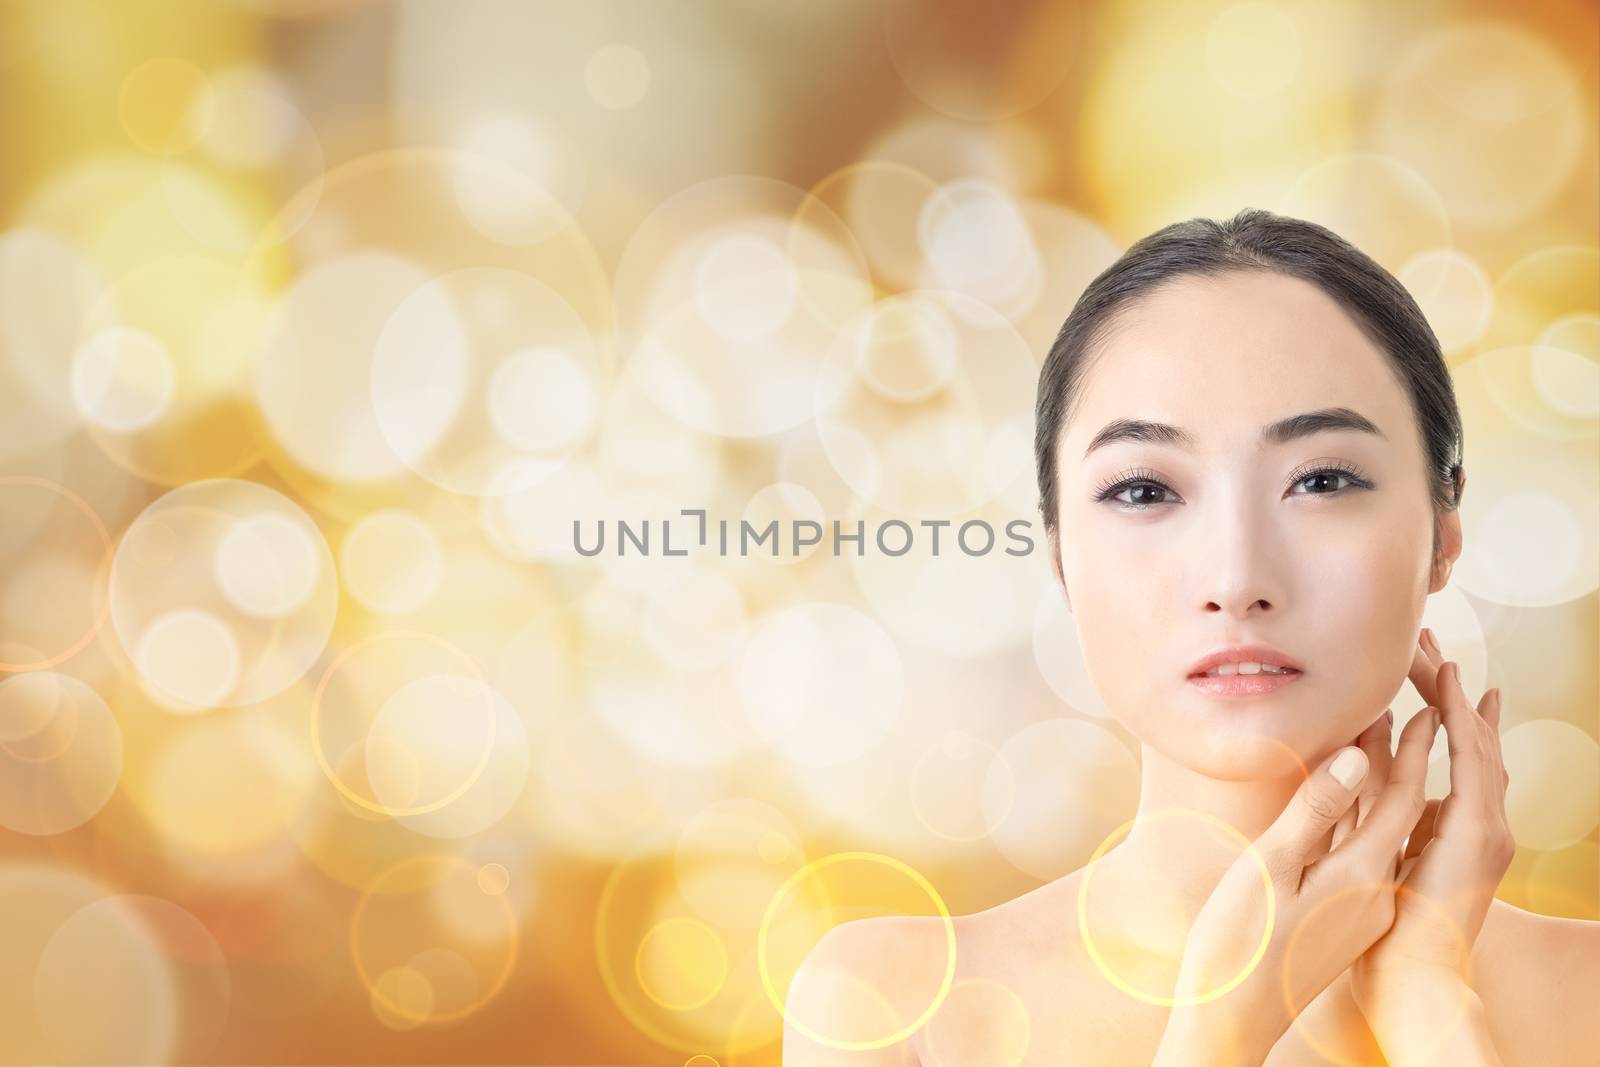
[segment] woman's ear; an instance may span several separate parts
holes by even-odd
[[[1434,562],[1434,571],[1430,583],[1429,594],[1439,592],[1448,584],[1453,564],[1461,555],[1463,544],[1459,504],[1466,480],[1465,470],[1459,470],[1457,476],[1457,505],[1440,517],[1439,544],[1438,558]]]

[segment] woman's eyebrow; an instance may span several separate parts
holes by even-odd
[[[1373,422],[1354,410],[1342,407],[1315,410],[1287,417],[1264,426],[1260,435],[1260,446],[1277,445],[1319,433],[1343,430],[1375,435],[1381,438],[1385,436]],[[1084,453],[1085,458],[1098,448],[1120,441],[1132,441],[1171,446],[1193,451],[1195,437],[1184,429],[1162,422],[1134,419],[1118,419],[1106,424],[1092,439]]]

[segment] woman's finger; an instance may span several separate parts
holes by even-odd
[[[1406,842],[1402,858],[1411,858],[1419,855],[1428,842],[1433,838],[1438,813],[1442,800],[1435,798],[1426,801],[1423,813],[1419,818]]]
[[[1509,775],[1504,765],[1500,728],[1501,691],[1498,686],[1485,693],[1478,706],[1479,712],[1488,727],[1491,736],[1494,761],[1500,770],[1502,789],[1509,785]]]
[[[1442,649],[1438,642],[1435,632],[1426,627],[1422,629],[1420,637],[1422,646],[1436,666],[1442,664],[1444,660]]]
[[[1442,701],[1440,706],[1447,737],[1451,794],[1471,801],[1474,810],[1488,792],[1487,772],[1498,768],[1491,743],[1486,736],[1487,726],[1469,702],[1460,682],[1458,662],[1448,661],[1440,671],[1438,684]]]
[[[1423,627],[1420,633],[1418,643],[1421,654],[1414,657],[1409,677],[1419,692],[1430,705],[1443,708],[1444,704],[1439,698],[1439,670],[1444,664],[1442,651],[1431,628]],[[1497,687],[1484,694],[1477,705],[1477,714],[1488,726],[1492,741],[1493,757],[1490,762],[1499,770],[1502,788],[1509,785],[1509,775],[1505,769],[1500,748],[1500,712],[1502,699],[1501,690]],[[1457,686],[1459,687],[1459,663],[1456,667]],[[1434,672],[1430,675],[1426,665],[1431,665]],[[1460,697],[1466,701],[1464,690]]]
[[[1483,716],[1494,733],[1494,756],[1501,766],[1501,789],[1510,784],[1510,772],[1506,768],[1506,754],[1501,748],[1501,733],[1499,733],[1499,709],[1501,709],[1501,692],[1498,685],[1482,696],[1488,703]]]
[[[1385,713],[1363,731],[1356,741],[1368,756],[1370,769],[1358,795],[1353,826],[1364,822],[1382,789],[1387,782],[1392,761],[1392,732],[1393,716],[1392,709],[1386,709]]]
[[[1357,824],[1357,812],[1356,807],[1352,806],[1343,813],[1332,829],[1328,852],[1338,849],[1343,840]]]
[[[1501,692],[1499,688],[1495,687],[1486,692],[1479,704],[1479,711],[1485,720],[1495,731],[1497,736],[1499,732],[1501,699]]]
[[[1297,887],[1307,868],[1326,854],[1322,850],[1339,818],[1353,805],[1357,790],[1368,769],[1363,749],[1352,746],[1343,746],[1328,756],[1306,777],[1279,816],[1255,839],[1258,850],[1272,870],[1285,877],[1292,876]]]
[[[1382,871],[1392,867],[1394,856],[1426,804],[1424,790],[1428,755],[1440,722],[1439,709],[1428,707],[1408,721],[1402,730],[1390,767],[1389,777],[1365,821],[1349,834],[1340,853],[1354,855],[1352,861],[1368,872]]]
[[[1391,749],[1393,710],[1386,709],[1385,713],[1368,726],[1351,743],[1361,748],[1367,754],[1369,769],[1361,784],[1356,801],[1334,824],[1327,852],[1337,849],[1350,832],[1364,820],[1387,779],[1392,758]]]
[[[1414,652],[1413,660],[1408,672],[1408,677],[1427,706],[1439,707],[1437,691],[1437,675],[1440,664],[1430,654],[1424,646],[1419,646]]]

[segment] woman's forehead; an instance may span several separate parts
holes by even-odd
[[[1302,280],[1260,272],[1217,279],[1198,279],[1166,287],[1130,306],[1094,348],[1081,380],[1067,435],[1086,443],[1106,421],[1118,418],[1146,418],[1188,427],[1201,439],[1233,438],[1290,415],[1319,408],[1342,407],[1357,411],[1390,434],[1407,410],[1403,387],[1389,361],[1333,299]]]
[[[1381,355],[1353,318],[1334,298],[1312,283],[1274,272],[1230,272],[1219,277],[1187,276],[1136,298],[1119,309],[1101,347],[1103,355],[1146,354],[1175,362],[1259,372],[1300,369],[1312,362],[1348,363],[1359,352],[1375,357]]]

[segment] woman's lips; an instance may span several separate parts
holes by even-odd
[[[1257,674],[1224,676],[1196,675],[1188,677],[1189,682],[1208,694],[1221,697],[1245,697],[1261,695],[1276,691],[1294,683],[1304,672],[1294,671],[1280,674],[1262,672]]]

